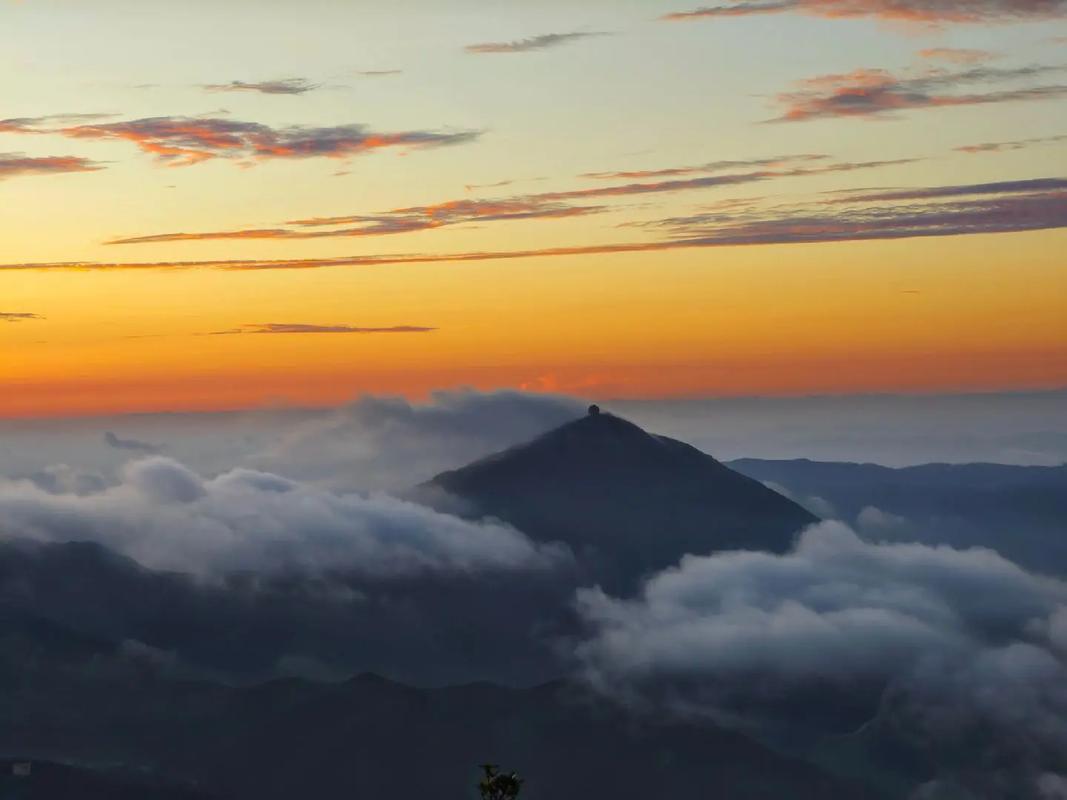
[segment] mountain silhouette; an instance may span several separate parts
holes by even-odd
[[[818,519],[799,505],[683,442],[649,433],[630,422],[592,407],[589,414],[522,444],[436,477],[420,488],[422,496],[442,495],[462,501],[464,514],[503,519],[535,540],[564,542],[606,585],[627,588],[643,575],[674,564],[684,555],[738,549],[786,552],[800,529]]]

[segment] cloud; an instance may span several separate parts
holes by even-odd
[[[830,164],[817,167],[792,167],[652,182],[642,182],[595,187],[568,191],[533,194],[500,199],[461,199],[373,214],[308,218],[287,222],[288,227],[248,229],[226,231],[165,233],[115,239],[107,243],[116,245],[223,239],[269,239],[283,240],[373,236],[409,233],[468,223],[503,222],[537,219],[563,219],[601,213],[607,209],[603,206],[574,206],[566,201],[688,191],[758,182],[781,178],[801,177],[876,168],[910,162],[903,159],[887,161]],[[794,157],[811,161],[820,157]]]
[[[320,85],[303,78],[287,78],[283,79],[257,82],[232,81],[222,84],[206,84],[201,87],[209,92],[253,92],[271,95],[300,95],[316,90]]]
[[[787,167],[779,169],[766,169],[694,178],[649,182],[642,182],[538,194],[533,196],[543,200],[561,200],[629,196],[697,190],[723,186],[733,186],[791,177],[804,177],[877,168],[911,163],[916,159],[896,159],[891,160],[860,162],[846,162],[814,167]]]
[[[699,173],[717,172],[726,169],[754,167],[781,167],[788,163],[823,160],[830,156],[819,154],[799,154],[742,160],[721,160],[693,166],[640,170],[596,172],[583,173],[580,177],[601,180],[638,180],[657,177],[668,177]]]
[[[465,47],[466,52],[474,54],[489,54],[516,53],[543,50],[587,38],[608,35],[603,32],[572,32],[568,33],[550,33],[507,42],[493,42],[473,44]]]
[[[370,334],[393,333],[426,333],[436,331],[434,327],[403,325],[384,327],[360,327],[348,325],[325,325],[302,323],[267,323],[265,324],[249,324],[233,329],[215,332],[210,335],[271,334]]]
[[[135,452],[143,454],[155,454],[163,450],[162,446],[130,438],[122,438],[110,431],[106,431],[103,436],[104,441],[109,447],[114,449]]]
[[[106,119],[114,118],[116,115],[108,113],[69,113],[32,117],[12,118],[0,120],[0,133],[20,133],[27,134],[40,132],[40,129],[47,127],[64,126],[91,123]]]
[[[589,679],[607,691],[670,699],[684,707],[768,732],[776,724],[803,727],[856,703],[872,731],[893,731],[947,770],[939,779],[984,787],[983,798],[1039,797],[1038,781],[1066,770],[1067,738],[1067,583],[1027,572],[987,549],[960,550],[916,544],[868,544],[839,522],[815,525],[802,534],[794,552],[781,556],[750,552],[685,557],[679,566],[651,577],[635,599],[615,599],[596,589],[578,590],[578,607],[591,632],[576,652]],[[816,703],[809,717],[797,709],[806,697]],[[1002,779],[1019,794],[995,789]]]
[[[529,439],[582,415],[585,407],[581,401],[567,397],[511,391],[483,392],[465,390],[435,392],[425,402],[414,402],[398,397],[366,396],[349,405],[306,420],[251,457],[248,462],[254,468],[279,472],[336,489],[365,489],[406,490],[444,471]]]
[[[1057,143],[1067,141],[1067,134],[1032,138],[1012,141],[994,142],[966,145],[955,148],[957,151],[971,154],[1020,150],[1033,146]]]
[[[771,122],[796,122],[816,119],[845,117],[868,118],[884,117],[903,110],[940,108],[1022,101],[1052,100],[1067,96],[1067,85],[1059,84],[990,90],[967,93],[945,93],[945,89],[963,86],[1033,78],[1063,71],[1063,66],[1034,66],[1009,69],[979,67],[957,72],[934,70],[910,77],[898,76],[882,69],[859,69],[849,73],[825,75],[799,81],[795,90],[779,94],[775,100],[784,108],[783,113]]]
[[[446,263],[650,252],[719,247],[882,240],[1050,230],[1067,227],[1067,191],[1061,188],[1063,179],[1051,178],[949,187],[927,187],[824,200],[813,205],[775,208],[762,213],[750,209],[733,215],[719,211],[642,222],[641,227],[669,231],[672,239],[512,250],[356,256],[315,259],[169,261],[157,262],[36,262],[0,264],[0,270],[85,270],[210,269],[244,271]],[[915,205],[901,205],[894,201],[908,198],[940,199],[955,198],[952,202],[931,202]],[[861,205],[876,200],[883,205]],[[826,209],[845,205],[840,211]]]
[[[976,184],[970,184],[885,190],[873,192],[863,190],[846,194],[827,202],[836,204],[912,200],[1007,194],[1025,194],[1039,192],[1056,192],[1067,191],[1067,178],[1038,178],[1010,181],[1004,181]]]
[[[404,208],[373,214],[310,218],[288,221],[287,227],[200,232],[179,232],[120,238],[107,242],[116,245],[224,239],[274,239],[287,240],[364,237],[410,233],[469,223],[504,222],[537,219],[561,219],[598,213],[604,209],[598,206],[577,207],[533,197],[490,200],[473,199],[449,201],[433,205]]]
[[[385,495],[338,494],[263,472],[237,468],[207,480],[174,460],[157,456],[127,464],[117,485],[89,495],[47,493],[30,482],[0,481],[0,515],[4,520],[4,537],[49,542],[86,541],[100,543],[149,567],[211,576],[244,570],[272,573],[408,576],[422,573],[549,569],[567,559],[559,547],[535,545],[514,529],[496,522],[472,523]]]
[[[128,141],[168,166],[188,166],[216,158],[240,159],[250,163],[273,159],[297,159],[317,157],[344,159],[385,148],[428,148],[472,142],[481,134],[476,131],[411,131],[378,133],[358,124],[323,127],[294,126],[275,128],[263,124],[215,117],[157,117],[118,122],[99,122],[56,127],[56,117],[0,121],[0,129],[27,134],[52,134],[80,140],[105,140]]]
[[[976,3],[971,0],[745,0],[724,5],[708,6],[666,14],[661,18],[668,21],[690,21],[704,19],[787,13],[796,13],[825,18],[855,18],[870,17],[883,20],[939,24],[944,23],[999,23],[1055,19],[1067,16],[1067,2],[1059,0],[980,0]]]
[[[41,175],[100,171],[104,168],[101,164],[84,158],[71,156],[31,157],[22,154],[0,153],[0,181],[13,177],[19,177],[31,175]]]
[[[929,60],[950,62],[956,64],[971,65],[991,60],[997,57],[995,53],[988,50],[944,47],[922,49],[918,53],[919,57]]]
[[[364,77],[374,78],[379,77],[387,77],[399,75],[403,73],[403,70],[397,69],[392,69],[388,70],[370,70],[356,71],[354,74]]]
[[[654,224],[670,229],[683,241],[704,246],[735,244],[775,244],[813,242],[879,240],[937,236],[1016,232],[1067,227],[1067,179],[1036,179],[1027,181],[896,190],[840,197],[819,205],[854,205],[858,207],[829,212],[814,206],[780,209],[773,213],[739,215],[724,222],[721,214],[703,214],[664,220]],[[947,198],[951,201],[903,204],[899,201],[920,200],[942,200]],[[872,206],[863,203],[881,203]]]
[[[28,321],[39,321],[46,318],[38,314],[29,312],[0,312],[0,322],[13,323],[18,323]]]

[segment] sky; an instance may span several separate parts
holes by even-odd
[[[645,401],[754,396],[1019,392],[1067,387],[1067,4],[1059,0],[750,0],[699,7],[700,0],[588,0],[584,3],[451,0],[333,1],[0,0],[0,419],[337,405],[366,392],[420,398],[445,388],[510,389]]]

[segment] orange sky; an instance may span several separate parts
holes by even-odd
[[[570,34],[536,45],[543,17],[509,0],[488,16],[467,3],[378,9],[355,20],[344,3],[280,3],[270,19],[242,17],[243,0],[190,15],[161,3],[157,20],[129,14],[128,0],[105,0],[90,19],[71,0],[6,6],[0,38],[0,80],[6,81],[0,131],[0,418],[343,402],[364,391],[420,395],[444,386],[515,387],[607,397],[997,390],[1067,386],[1067,177],[1054,171],[1067,152],[1067,94],[1053,20],[950,19],[905,32],[874,0],[846,20],[805,13],[729,20],[657,20],[638,2],[543,5]],[[78,22],[79,39],[41,37],[43,31]],[[128,24],[129,51],[114,46],[118,19]],[[248,29],[227,50],[223,35],[240,23]],[[289,269],[341,257],[345,265]]]

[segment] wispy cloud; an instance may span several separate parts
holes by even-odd
[[[849,73],[825,75],[799,81],[794,90],[779,94],[776,100],[785,110],[774,122],[794,122],[825,118],[858,117],[883,117],[900,111],[989,104],[1030,100],[1053,100],[1067,96],[1067,85],[1061,84],[990,89],[962,93],[952,92],[954,88],[1031,79],[1065,71],[1062,65],[999,69],[980,67],[954,72],[931,70],[912,76],[899,76],[883,69],[859,69]]]
[[[294,126],[275,128],[263,124],[216,117],[158,117],[119,122],[78,124],[73,126],[56,126],[54,116],[49,118],[0,120],[0,131],[28,134],[52,134],[80,140],[107,140],[128,141],[168,166],[188,166],[216,158],[242,159],[250,163],[271,159],[294,159],[320,157],[343,159],[385,148],[430,148],[471,142],[481,134],[476,131],[425,131],[377,132],[359,124],[324,127]]]
[[[971,154],[993,152],[1012,151],[1040,145],[1067,142],[1067,134],[1031,138],[1011,141],[991,142],[966,145],[955,148],[957,151]]]
[[[787,13],[795,13],[826,18],[855,18],[870,17],[885,20],[938,24],[943,23],[992,23],[1054,19],[1067,16],[1067,2],[1062,0],[927,0],[744,0],[725,4],[700,7],[692,10],[669,13],[660,18],[669,21],[689,21],[706,19]]]
[[[981,63],[995,59],[997,55],[991,51],[980,49],[954,48],[949,47],[926,48],[918,52],[919,57],[927,60],[947,62],[956,64],[969,65]]]
[[[767,212],[747,211],[731,217],[713,213],[671,218],[651,223],[651,227],[666,229],[683,241],[702,241],[709,245],[794,243],[879,240],[1031,231],[1067,227],[1067,178],[1043,178],[978,184],[908,188],[836,195],[830,200]]]
[[[915,159],[895,159],[880,161],[858,162],[845,162],[814,167],[790,167],[711,175],[703,177],[650,182],[641,182],[539,194],[537,197],[548,200],[564,200],[612,197],[680,192],[717,187],[747,184],[783,178],[802,177],[870,169],[912,163]]]
[[[221,84],[206,84],[201,87],[211,92],[252,92],[271,95],[300,95],[316,90],[320,85],[303,78],[287,78],[283,79],[255,82],[233,81]]]
[[[571,32],[569,33],[550,33],[517,40],[502,42],[492,42],[472,44],[465,47],[466,52],[474,54],[492,54],[515,53],[543,50],[583,39],[607,35],[605,32]]]
[[[13,177],[67,173],[93,172],[105,168],[101,164],[84,158],[73,156],[32,157],[21,154],[8,154],[0,153],[0,181]]]
[[[39,133],[43,128],[60,127],[97,122],[106,119],[113,118],[117,115],[106,113],[68,113],[34,117],[26,117],[12,118],[0,120],[0,133]]]
[[[676,167],[640,170],[627,170],[584,173],[578,177],[600,180],[639,180],[651,178],[680,176],[690,174],[711,173],[729,169],[761,167],[779,167],[790,163],[825,160],[830,157],[822,154],[797,154],[742,160],[720,160],[693,166]]]
[[[1019,181],[870,192],[762,212],[752,208],[732,214],[713,212],[646,222],[643,227],[665,233],[668,237],[660,240],[510,250],[356,256],[320,259],[14,263],[0,264],[0,270],[136,270],[207,269],[247,271],[486,261],[668,251],[699,248],[883,240],[1020,232],[1067,228],[1067,178],[1042,178]]]
[[[166,242],[231,239],[290,240],[376,236],[409,233],[462,224],[544,219],[563,219],[602,213],[607,209],[602,205],[573,205],[571,201],[582,201],[595,198],[613,198],[688,191],[745,184],[783,178],[793,178],[869,169],[906,163],[911,160],[899,160],[828,164],[815,167],[790,167],[711,175],[702,177],[653,182],[639,182],[526,195],[502,199],[463,199],[422,206],[403,208],[376,214],[318,217],[289,221],[285,226],[225,231],[165,233],[115,239],[108,244],[146,244]]]
[[[267,323],[242,325],[238,328],[213,332],[212,335],[267,334],[377,334],[400,333],[428,333],[438,330],[433,327],[406,325],[383,327],[363,327],[348,325],[326,325],[303,323]]]
[[[29,321],[39,321],[46,318],[38,314],[29,312],[0,312],[0,322],[9,323],[17,323]]]
[[[404,70],[396,69],[390,69],[386,70],[360,70],[355,72],[354,74],[361,77],[374,78],[396,76],[402,74]]]
[[[1067,192],[1067,178],[1038,178],[1020,180],[919,188],[882,190],[876,191],[861,190],[839,195],[827,203],[834,204],[904,201],[987,195],[1012,194],[1021,194],[1039,192]]]
[[[455,200],[433,205],[403,208],[376,214],[308,218],[290,221],[285,227],[190,233],[180,232],[114,239],[107,244],[143,244],[165,242],[229,239],[271,239],[288,240],[363,237],[410,233],[469,223],[505,222],[538,219],[555,219],[589,215],[604,210],[599,206],[575,206],[531,197],[499,200]]]

